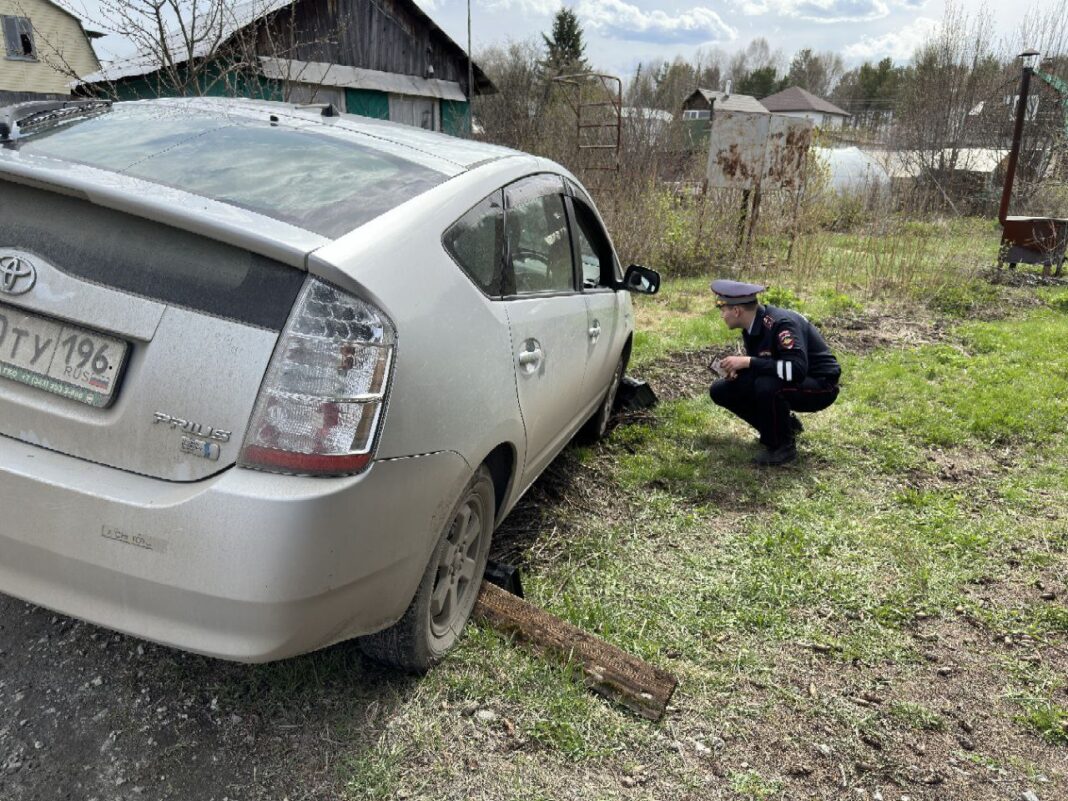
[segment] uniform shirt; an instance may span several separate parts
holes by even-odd
[[[790,384],[800,384],[808,375],[836,385],[842,370],[819,331],[799,312],[769,306],[758,307],[752,328],[742,334],[747,354],[751,357],[750,368],[756,375],[775,375]]]

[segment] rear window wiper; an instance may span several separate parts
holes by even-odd
[[[39,101],[22,103],[0,108],[0,143],[14,143],[20,138],[62,123],[72,120],[88,118],[111,111],[112,100],[84,100],[82,101]]]

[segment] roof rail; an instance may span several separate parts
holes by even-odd
[[[0,108],[0,142],[14,142],[22,135],[28,134],[34,129],[78,117],[95,115],[111,110],[112,100],[57,100],[24,102]]]

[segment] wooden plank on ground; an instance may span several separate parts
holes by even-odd
[[[558,618],[488,582],[484,582],[473,614],[498,629],[565,658],[581,667],[583,682],[587,687],[653,721],[661,719],[678,682],[674,676],[571,624]]]

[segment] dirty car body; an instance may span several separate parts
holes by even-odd
[[[371,652],[402,667],[425,668],[451,646],[473,603],[492,530],[580,427],[601,435],[631,346],[632,312],[621,269],[595,208],[575,178],[554,163],[512,151],[396,125],[283,104],[202,99],[124,103],[26,130],[0,147],[0,585],[2,592],[133,635],[221,658],[259,662],[294,655],[349,638],[431,624],[430,648],[408,654],[410,631]]]

